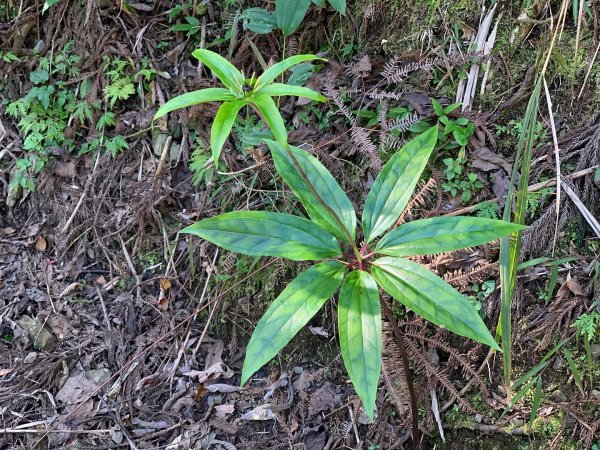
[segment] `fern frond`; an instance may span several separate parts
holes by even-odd
[[[412,72],[418,70],[427,70],[440,63],[438,61],[433,59],[420,62],[416,62],[404,63],[396,57],[394,57],[384,65],[382,75],[386,80],[390,84],[403,82],[406,76]]]

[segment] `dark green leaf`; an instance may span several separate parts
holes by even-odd
[[[266,86],[260,90],[261,94],[272,96],[292,96],[305,97],[316,101],[325,102],[327,97],[311,89],[305,87],[288,85],[289,84],[277,83],[273,83]]]
[[[160,107],[153,119],[157,119],[174,110],[191,106],[202,103],[216,101],[229,101],[237,99],[228,89],[220,88],[208,88],[205,89],[194,91],[178,96],[170,100]]]
[[[536,387],[532,403],[529,422],[529,428],[533,427],[535,419],[536,419],[540,403],[541,398],[542,386],[542,380],[541,375],[537,377]]]
[[[276,141],[265,140],[269,147],[278,173],[299,199],[312,219],[340,239],[350,244],[348,237],[341,229],[332,212],[340,219],[354,240],[356,225],[356,218],[353,206],[345,193],[331,174],[316,158],[306,151],[297,147],[290,146],[288,147],[295,157],[299,166],[323,201],[333,210],[329,211],[321,205],[314,193],[306,184],[285,146]]]
[[[277,0],[275,6],[275,13],[278,27],[282,30],[284,37],[291,35],[299,27],[303,20],[312,0]]]
[[[38,84],[43,83],[49,80],[49,74],[47,70],[41,69],[39,69],[34,71],[30,72],[29,77],[31,82],[35,84]]]
[[[305,260],[315,260],[338,257],[341,251],[338,243],[333,236],[320,226],[313,222],[306,219],[286,214],[258,211],[243,211],[228,213],[198,222],[182,230],[182,232],[199,236],[210,242],[228,250],[252,256],[269,256],[280,257],[298,261]]]
[[[409,260],[391,257],[383,257],[373,263],[372,273],[380,286],[391,296],[427,320],[459,335],[467,337],[490,346],[495,349],[499,350],[498,345],[491,335],[478,313],[465,297],[444,281],[418,264]]]
[[[375,249],[379,253],[391,256],[408,256],[434,254],[479,245],[510,234],[527,227],[499,220],[474,217],[438,217],[414,221],[400,226],[389,233],[380,240]]]
[[[287,70],[296,65],[309,60],[319,60],[326,61],[325,59],[311,54],[307,54],[303,55],[298,55],[287,58],[282,61],[271,66],[257,79],[254,89],[255,92],[259,92],[263,88],[272,82]]]
[[[273,31],[277,26],[277,22],[274,13],[261,8],[248,8],[242,12],[241,17],[243,21],[243,27],[258,34],[267,34]]]
[[[366,199],[362,220],[364,233],[367,243],[383,233],[394,224],[404,209],[437,141],[438,128],[435,126],[421,134],[406,144],[388,161],[375,181]]]
[[[259,113],[266,122],[277,140],[281,143],[285,145],[287,144],[287,132],[284,121],[274,101],[270,96],[261,94],[255,94],[250,101],[258,110]]]
[[[346,14],[346,0],[329,0],[329,2],[333,7],[336,11],[345,16]]]
[[[215,117],[211,130],[211,146],[212,156],[216,167],[218,167],[218,162],[222,148],[231,131],[234,122],[240,109],[247,103],[246,100],[238,100],[234,101],[228,102],[222,104]]]
[[[377,389],[381,371],[382,331],[379,295],[377,284],[371,275],[364,271],[353,271],[345,279],[339,296],[338,311],[338,322],[340,346],[343,360],[356,392],[361,400],[366,414],[369,418],[373,419]]]
[[[210,68],[223,84],[238,95],[243,95],[242,87],[245,80],[243,75],[234,65],[218,54],[209,50],[203,49],[198,49],[191,53],[196,58],[203,62],[206,66]]]
[[[328,261],[316,265],[303,272],[288,285],[267,310],[259,322],[254,331],[248,345],[242,371],[241,386],[261,367],[275,356],[308,322],[339,287],[342,281],[345,268],[343,264],[333,261]]]

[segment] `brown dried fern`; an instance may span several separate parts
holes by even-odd
[[[451,272],[447,272],[443,275],[443,279],[448,283],[455,287],[455,288],[464,289],[476,282],[480,282],[489,276],[492,272],[496,272],[498,269],[498,262],[486,262],[469,269],[458,269]]]
[[[397,342],[392,332],[391,326],[388,322],[384,321],[382,325],[383,329],[382,375],[388,389],[387,393],[389,398],[402,416],[406,415],[410,415],[410,409],[408,401],[409,396],[404,369],[401,361],[399,357],[400,353]]]
[[[408,63],[404,62],[398,58],[394,57],[384,65],[382,75],[389,84],[398,83],[402,83],[409,74],[417,70],[429,70],[440,62],[436,60],[428,60],[417,62],[410,62]]]

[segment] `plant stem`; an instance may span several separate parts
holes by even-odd
[[[420,443],[420,439],[418,415],[418,407],[412,373],[403,339],[403,335],[388,305],[380,294],[379,297],[381,306],[387,319],[390,323],[392,327],[400,352],[404,370],[406,381],[408,388],[411,406],[412,426],[413,448],[414,450],[418,450],[421,448]]]

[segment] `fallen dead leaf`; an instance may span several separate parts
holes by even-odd
[[[62,162],[58,161],[55,165],[54,170],[55,175],[62,178],[75,178],[77,174],[76,170],[76,166],[74,162],[70,161],[71,162]]]
[[[215,416],[218,418],[222,419],[231,414],[235,412],[235,406],[232,404],[228,404],[224,405],[221,405],[215,406]]]
[[[328,332],[322,327],[314,327],[309,325],[309,331],[314,335],[316,335],[321,336],[325,338],[328,338],[329,336]]]
[[[47,247],[47,242],[45,238],[41,236],[38,236],[35,246],[35,247],[38,251],[42,252],[46,251]]]
[[[267,403],[263,405],[258,406],[250,411],[247,412],[240,417],[241,420],[259,421],[270,420],[274,418],[274,414],[270,408],[271,405]]]

